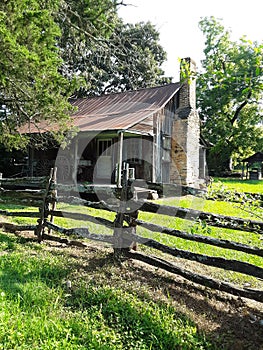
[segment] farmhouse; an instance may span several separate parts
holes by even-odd
[[[31,175],[40,175],[54,165],[55,159],[60,179],[65,181],[73,177],[79,182],[102,183],[115,183],[120,184],[121,168],[119,164],[128,163],[131,177],[157,183],[174,183],[198,187],[205,177],[205,145],[201,142],[200,133],[199,117],[196,108],[195,80],[190,82],[175,83],[132,91],[110,94],[97,97],[81,98],[70,101],[78,110],[72,115],[73,123],[78,129],[78,133],[67,150],[51,149],[44,151],[30,149],[29,164]],[[48,128],[39,128],[30,127],[30,133],[46,132]],[[195,63],[189,58],[185,59],[191,71],[195,71]]]

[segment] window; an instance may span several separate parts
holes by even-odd
[[[99,155],[107,156],[111,156],[112,154],[112,148],[111,150],[112,143],[112,139],[108,139],[106,140],[98,140],[98,151]]]
[[[167,136],[163,136],[163,148],[167,150],[170,150],[171,148],[171,137]]]
[[[171,137],[167,136],[163,136],[162,141],[163,155],[162,160],[165,162],[170,162],[170,155],[171,151],[170,153],[171,147]]]

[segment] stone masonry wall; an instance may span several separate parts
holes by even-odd
[[[171,157],[170,178],[170,182],[180,184],[186,184],[187,178],[187,156],[186,152],[187,144],[186,140],[187,128],[188,128],[186,119],[184,120],[177,118],[174,122],[173,127],[171,145]]]
[[[195,80],[192,80],[190,84],[188,82],[184,82],[179,93],[179,107],[176,112],[176,115],[173,127],[172,137],[171,158],[172,159],[170,171],[170,179],[171,183],[179,183],[190,186],[198,186],[199,172],[199,144],[200,130],[199,117],[196,108],[196,87]],[[186,61],[190,66],[191,71],[196,71],[195,63],[188,57]]]

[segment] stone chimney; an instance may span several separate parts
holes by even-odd
[[[196,109],[196,83],[195,79],[196,69],[196,63],[190,58],[189,57],[181,59],[180,68],[180,81],[182,85],[181,90],[180,88],[179,103],[179,108],[183,110],[185,108],[189,110],[190,109]],[[190,74],[190,76],[185,76],[185,74]]]
[[[171,181],[177,183],[181,183],[184,185],[198,187],[199,171],[199,144],[200,130],[199,117],[196,108],[196,86],[194,74],[196,71],[196,63],[190,58],[185,58],[181,60],[181,71],[180,80],[182,84],[179,93],[179,105],[176,111],[176,116],[174,121],[172,139],[172,156],[171,177]],[[185,77],[183,73],[186,69],[189,74],[190,72],[190,77]]]

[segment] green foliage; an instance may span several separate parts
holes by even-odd
[[[68,113],[71,108],[67,100],[72,88],[67,79],[63,77],[59,71],[61,64],[60,52],[57,46],[57,39],[60,35],[60,30],[54,19],[54,13],[59,7],[59,1],[22,0],[24,1],[5,1],[0,4],[0,49],[2,53],[0,60],[1,71],[0,80],[0,104],[1,108],[0,141],[9,147],[13,146],[22,147],[21,140],[18,130],[20,126],[28,122],[37,123],[42,120],[55,121],[63,130],[68,119]]]
[[[227,190],[229,190],[239,192],[246,192],[258,194],[263,194],[263,191],[262,180],[243,180],[232,178],[213,178],[212,184],[211,188],[215,189],[219,187],[223,184],[223,187]]]
[[[159,43],[159,34],[155,27],[150,23],[125,24],[114,15],[111,21],[111,26],[104,36],[92,37],[82,33],[81,29],[78,31],[69,31],[65,32],[65,23],[62,27],[63,33],[61,44],[63,48],[64,70],[65,75],[71,77],[77,73],[82,85],[75,93],[76,96],[97,95],[104,93],[116,92],[148,87],[170,82],[170,78],[164,77],[164,72],[160,67],[166,58],[166,54]],[[82,26],[86,26],[85,18],[83,18]]]
[[[185,83],[186,81],[189,85],[193,79],[196,79],[196,75],[197,75],[196,71],[192,71],[190,66],[188,60],[182,59],[180,57],[179,61],[180,65],[180,77],[181,83]]]
[[[61,57],[63,61],[61,69],[62,73],[67,79],[72,80],[77,79],[81,86],[80,90],[88,90],[92,88],[94,83],[92,80],[94,75],[96,76],[98,69],[95,64],[96,54],[100,57],[100,53],[106,54],[108,50],[107,40],[113,31],[117,20],[117,8],[116,1],[108,0],[83,0],[79,1],[73,0],[60,0],[60,7],[56,14],[56,20],[61,31],[61,35],[58,39],[58,44],[61,50]]]
[[[263,216],[263,204],[262,187],[261,183],[261,193],[255,193],[256,189],[251,186],[252,185],[244,184],[242,185],[243,179],[241,183],[236,180],[237,187],[233,181],[224,182],[218,181],[216,183],[209,186],[207,196],[210,199],[217,199],[225,202],[236,203],[235,206],[239,208],[243,211],[251,216],[251,219],[257,220],[261,220]],[[243,187],[248,189],[252,187],[252,192],[246,192],[239,189]],[[240,187],[237,186],[240,185]]]
[[[238,156],[243,158],[249,153],[259,150],[259,143],[262,142],[263,135],[262,130],[258,125],[262,120],[262,106],[259,101],[262,99],[263,81],[263,45],[256,42],[252,42],[245,37],[236,42],[230,40],[230,32],[223,27],[220,22],[213,17],[205,17],[200,22],[200,27],[206,39],[204,52],[205,58],[202,62],[203,70],[198,74],[197,85],[197,101],[203,123],[203,134],[214,145],[210,153],[210,163],[213,169],[223,170],[228,169],[230,157],[235,153]]]
[[[159,43],[159,34],[154,26],[149,23],[141,23],[134,25],[122,23],[117,14],[117,8],[123,3],[116,0],[22,0],[2,1],[0,5],[0,49],[2,53],[0,61],[0,142],[8,148],[21,148],[26,146],[30,140],[25,135],[22,139],[19,128],[24,125],[38,125],[42,123],[42,129],[52,124],[53,135],[59,143],[63,142],[64,131],[71,127],[69,118],[72,108],[68,101],[69,97],[76,96],[84,96],[151,86],[169,81],[160,67],[166,58],[166,54]]]

